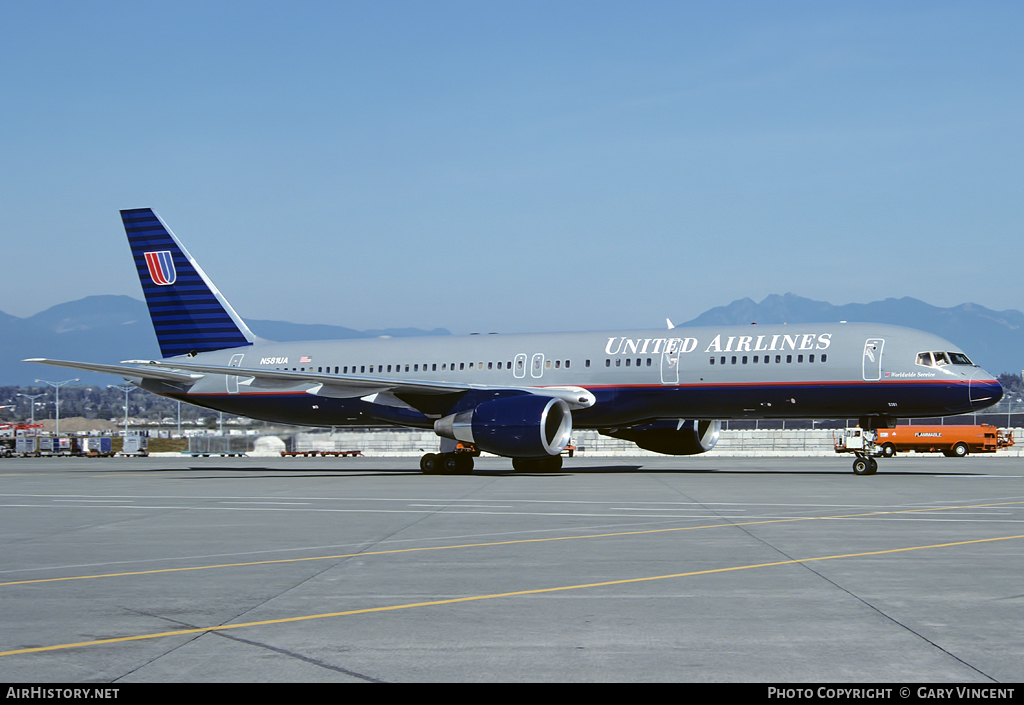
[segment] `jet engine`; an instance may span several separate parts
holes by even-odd
[[[487,401],[470,410],[456,413],[437,420],[433,428],[439,436],[472,444],[478,449],[506,457],[537,458],[559,455],[569,442],[572,429],[571,411],[567,403],[560,399],[531,394],[526,394]]]
[[[704,453],[712,449],[718,441],[722,422],[706,420],[696,421],[670,419],[657,421],[627,428],[601,429],[600,434],[634,442],[640,448],[654,452],[673,455],[691,455]]]

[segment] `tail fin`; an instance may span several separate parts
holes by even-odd
[[[147,303],[161,352],[165,357],[252,345],[256,338],[191,256],[153,210],[145,208],[120,211]]]

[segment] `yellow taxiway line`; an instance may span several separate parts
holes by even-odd
[[[636,578],[481,595],[403,604],[277,619],[176,630],[147,634],[39,647],[1,651],[0,657],[101,645],[214,632],[339,617],[487,600],[629,584],[754,569],[821,561],[902,553],[913,551],[1022,539],[1024,535],[1015,535],[946,543],[798,559]]]
[[[799,517],[741,522],[731,522],[716,524],[582,535],[508,540],[502,541],[396,549],[298,558],[278,559],[135,571],[0,582],[0,587],[20,585],[172,573],[192,571],[341,559],[418,552],[501,546],[509,545],[631,536],[674,532],[810,521],[830,520],[942,511],[1024,504],[1024,501],[1004,502],[862,513],[826,516]]]

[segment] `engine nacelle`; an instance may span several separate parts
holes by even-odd
[[[634,442],[640,448],[654,452],[673,455],[691,455],[703,453],[712,449],[718,441],[722,422],[705,420],[699,421],[661,420],[628,428],[614,429],[601,429],[600,434]]]
[[[473,444],[477,449],[508,457],[535,458],[559,455],[569,442],[572,429],[571,412],[567,403],[560,399],[531,394],[524,394],[485,402],[470,410],[450,415],[434,422],[434,430],[440,436]]]

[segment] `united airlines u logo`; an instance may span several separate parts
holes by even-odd
[[[173,261],[172,255],[170,251],[154,251],[145,253],[145,257],[150,276],[153,282],[158,285],[165,286],[173,284],[176,279],[176,272]]]

